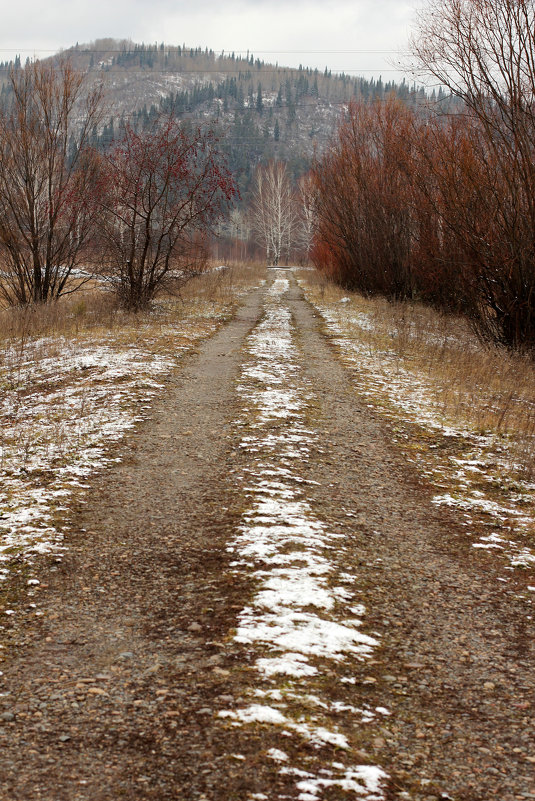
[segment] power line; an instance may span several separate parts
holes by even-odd
[[[112,74],[118,76],[137,76],[141,75],[149,77],[153,74],[174,75],[194,75],[208,76],[214,73],[221,75],[237,75],[245,70],[227,69],[195,69],[143,70],[122,69],[120,65],[109,69],[93,69],[87,74]],[[325,76],[324,71],[320,69],[305,68],[301,72],[305,73],[309,70],[309,76],[315,77],[317,72],[318,77],[340,82],[344,75],[353,80],[363,77],[363,73],[370,73],[382,75],[394,73],[399,75],[405,71],[401,68],[341,68],[337,67],[328,69],[330,74]],[[264,76],[273,76],[288,72],[299,73],[299,69],[295,67],[280,67],[267,70],[262,68],[255,73],[251,71],[250,81]],[[249,80],[243,74],[242,80]]]
[[[307,50],[239,50],[226,49],[219,51],[209,50],[208,55],[217,58],[231,58],[232,54],[237,55],[248,54],[249,59],[259,54],[306,55],[337,54],[371,54],[400,55],[403,51],[399,50],[369,49],[341,49]],[[0,52],[18,52],[51,53],[60,56],[66,53],[89,54],[131,54],[135,55],[140,52],[161,52],[159,43],[154,51],[154,45],[146,45],[147,50],[124,49],[113,48],[97,49],[82,47],[70,47],[63,51],[58,49],[34,48],[30,46],[10,47],[0,47]],[[167,50],[178,53],[178,47],[181,47],[181,54],[189,55],[192,50],[195,56],[206,56],[206,49],[177,45],[164,45],[163,53]],[[142,44],[137,46],[141,48]]]

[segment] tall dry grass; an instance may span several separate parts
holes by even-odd
[[[23,345],[24,341],[41,337],[68,337],[123,328],[133,329],[152,324],[156,326],[166,323],[178,323],[180,319],[195,312],[195,308],[206,303],[225,307],[228,312],[236,302],[242,293],[262,279],[265,273],[265,266],[251,262],[251,264],[228,264],[224,269],[213,269],[219,265],[211,265],[207,271],[185,284],[179,292],[173,295],[159,295],[148,310],[137,313],[131,313],[121,310],[114,293],[94,282],[72,295],[65,296],[47,304],[38,304],[22,307],[0,308],[0,346],[18,343]]]
[[[210,269],[187,283],[179,294],[158,296],[149,309],[139,313],[126,312],[120,308],[114,295],[97,284],[88,285],[84,290],[49,303],[17,308],[0,308],[0,397],[15,409],[18,396],[27,392],[33,384],[36,365],[43,360],[53,360],[60,364],[70,346],[88,352],[103,345],[119,352],[135,348],[144,353],[173,358],[193,343],[211,334],[220,323],[232,316],[242,294],[261,281],[265,273],[265,267],[255,264],[236,264],[223,269]],[[0,451],[3,438],[0,431]],[[21,422],[21,437],[24,428]]]
[[[258,283],[265,278],[267,270],[265,264],[257,262],[226,262],[223,270],[220,264],[212,264],[208,271],[192,279],[180,290],[179,297],[184,302],[201,299],[214,303],[233,303],[252,286]]]

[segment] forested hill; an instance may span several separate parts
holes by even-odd
[[[76,45],[53,58],[68,57],[76,67],[85,70],[95,79],[103,79],[106,83],[109,107],[112,111],[103,128],[95,132],[95,143],[104,146],[118,135],[127,121],[139,127],[148,127],[160,111],[173,111],[182,118],[197,121],[216,121],[221,130],[223,145],[243,196],[247,191],[256,164],[279,157],[288,162],[291,171],[296,177],[306,171],[315,150],[321,151],[331,135],[343,106],[353,99],[371,99],[395,92],[410,105],[421,103],[425,96],[423,89],[376,79],[368,79],[302,67],[294,69],[266,63],[251,54],[219,53],[206,49],[160,44],[149,45],[106,39],[86,45]],[[0,64],[0,71],[6,74],[11,64]]]

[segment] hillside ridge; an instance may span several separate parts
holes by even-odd
[[[143,44],[109,38],[74,46],[51,56],[50,60],[69,59],[76,68],[87,72],[91,79],[104,81],[110,111],[103,126],[94,132],[93,145],[105,147],[118,136],[128,122],[138,129],[147,129],[161,112],[172,113],[182,119],[217,125],[225,153],[242,195],[247,195],[256,166],[272,159],[285,160],[294,179],[308,171],[315,153],[320,153],[330,140],[344,108],[353,100],[382,99],[394,93],[409,105],[420,105],[429,99],[424,89],[407,83],[383,82],[382,78],[366,78],[301,66],[294,68],[264,62],[252,54],[218,53],[207,48],[163,44]],[[18,56],[14,62],[0,63],[1,92],[7,91],[6,80],[9,69],[22,65]]]

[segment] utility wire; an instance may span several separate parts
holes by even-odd
[[[87,54],[116,54],[137,55],[141,53],[164,53],[168,51],[185,57],[189,57],[192,50],[194,57],[232,58],[232,54],[239,55],[246,54],[246,59],[261,54],[303,55],[308,54],[375,54],[400,55],[403,51],[399,50],[371,49],[341,49],[307,50],[239,50],[226,49],[219,51],[201,49],[197,48],[179,45],[164,45],[163,52],[158,45],[145,45],[145,50],[141,49],[144,45],[134,45],[134,49],[116,48],[97,49],[81,47],[70,47],[62,51],[57,49],[33,48],[29,46],[25,46],[4,48],[0,46],[0,52],[39,52],[57,54],[58,56],[71,53],[82,55]],[[178,47],[182,48],[181,53],[178,54]]]

